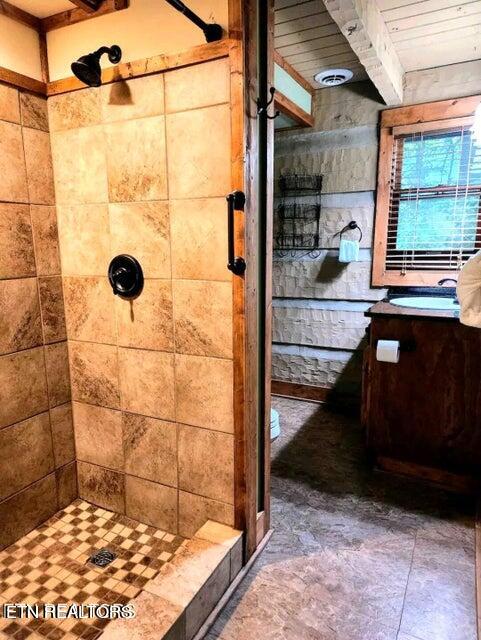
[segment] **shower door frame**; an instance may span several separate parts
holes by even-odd
[[[266,118],[265,137],[259,146],[259,117],[257,113],[257,99],[266,100],[274,69],[274,0],[260,0],[266,2],[267,23],[264,30],[267,34],[267,43],[259,48],[259,18],[257,0],[229,0],[229,35],[233,45],[231,49],[231,105],[233,109],[232,136],[233,185],[246,193],[245,223],[238,226],[236,237],[237,254],[246,257],[248,267],[243,278],[235,277],[233,286],[234,302],[234,411],[235,433],[235,527],[246,531],[245,560],[251,556],[270,528],[270,432],[272,277],[272,225],[274,168],[273,163],[274,122]],[[267,188],[259,189],[259,152],[266,154],[263,160]],[[264,77],[259,72],[260,65],[264,65]],[[259,193],[265,201],[259,206]]]

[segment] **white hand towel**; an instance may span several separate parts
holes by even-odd
[[[457,294],[461,309],[460,320],[465,325],[481,328],[481,251],[469,259],[462,269],[458,277]]]
[[[359,249],[360,245],[358,241],[354,241],[341,238],[340,242],[339,253],[339,262],[346,263],[355,262],[359,260]]]

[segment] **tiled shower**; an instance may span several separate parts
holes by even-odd
[[[0,85],[0,372],[0,583],[3,598],[61,600],[72,596],[83,600],[127,601],[136,596],[177,552],[192,553],[185,545],[208,520],[234,526],[233,314],[231,273],[227,270],[226,194],[231,191],[231,121],[229,57],[209,62],[44,98],[4,85]],[[145,284],[139,296],[131,300],[115,296],[108,278],[109,262],[121,253],[134,256],[142,266]],[[223,583],[234,575],[230,547],[215,543],[224,552],[213,559],[211,534],[191,543],[207,554],[203,568],[219,566]],[[56,627],[28,628],[45,637],[96,637],[104,627]],[[92,552],[106,547],[118,558],[110,571],[100,574],[88,563]],[[0,625],[8,637],[28,637],[22,629]],[[237,545],[235,568],[239,571],[241,546]]]

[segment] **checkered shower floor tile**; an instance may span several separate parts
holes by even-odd
[[[161,568],[180,548],[185,539],[95,506],[81,500],[77,500],[45,523],[0,553],[0,606],[6,603],[21,604],[126,604],[138,595],[149,580],[155,578]],[[93,640],[99,637],[109,621],[95,618],[58,620],[26,619],[8,620],[0,616],[0,637],[18,640],[46,638],[54,640]],[[102,568],[90,562],[90,558],[101,549],[107,549],[117,557],[107,566]]]

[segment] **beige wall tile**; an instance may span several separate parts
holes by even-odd
[[[122,409],[126,411],[167,420],[175,420],[174,397],[174,359],[173,355],[166,353],[123,348],[119,348],[119,365]]]
[[[125,461],[125,469],[126,473],[166,485],[177,487],[177,424],[124,412],[122,418]]]
[[[103,122],[113,122],[160,115],[164,113],[164,74],[158,74],[114,83],[101,86],[102,114]]]
[[[2,525],[0,529],[0,550],[8,546],[41,524],[57,511],[57,498],[55,477],[53,473],[40,480],[23,491],[14,495],[0,504],[0,521]]]
[[[36,274],[30,214],[29,205],[21,205],[0,203],[0,278],[14,278],[31,276]]]
[[[178,421],[219,431],[233,433],[233,366],[231,361],[215,358],[181,355],[175,356],[176,392],[176,415]]]
[[[78,483],[79,489],[79,496],[83,499],[104,508],[119,513],[125,513],[125,482],[124,475],[120,473],[94,465],[83,462],[77,462]]]
[[[51,151],[50,146],[50,137],[47,132],[24,127],[23,132],[29,199],[31,203],[38,204],[52,205],[55,204],[55,196],[53,172]]]
[[[44,361],[43,348],[38,348],[0,357],[0,387],[3,391],[0,406],[0,427],[12,424],[31,416],[48,410],[48,397]]]
[[[227,358],[232,357],[232,283],[180,280],[173,280],[175,336],[176,352],[188,354],[214,356]]]
[[[118,341],[121,346],[172,352],[174,348],[172,295],[171,280],[146,280],[141,295],[134,300],[128,300],[117,297],[115,304],[115,311],[117,316],[118,334]]]
[[[107,173],[105,151],[105,137],[101,126],[67,131],[58,132],[51,135],[52,152],[53,158],[56,196],[58,204],[65,204],[104,203],[108,201]]]
[[[120,398],[118,384],[118,366],[117,347],[106,345],[69,341],[69,347],[71,380],[72,388],[72,395],[75,400],[101,406],[120,409]]]
[[[48,113],[47,100],[45,97],[25,91],[21,91],[19,95],[20,99],[21,117],[21,121],[23,126],[45,131],[49,131],[48,120]]]
[[[233,436],[231,435],[185,425],[179,425],[178,457],[179,471],[179,489],[231,504],[234,502],[234,470],[233,447]]]
[[[132,255],[141,263],[145,278],[171,278],[169,230],[169,207],[167,202],[150,202],[115,204],[110,205],[111,252],[112,256],[124,253]]]
[[[0,84],[0,120],[5,120],[10,122],[19,123],[20,119],[19,94],[18,90],[5,84]]]
[[[173,488],[164,486],[157,483],[127,475],[126,478],[126,514],[130,517],[153,526],[173,533],[177,533],[177,490]]]
[[[71,390],[69,370],[69,362],[67,341],[61,342],[45,346],[45,360],[47,376],[49,400],[50,407],[55,407],[70,401],[71,397]]]
[[[165,127],[164,116],[154,117],[107,125],[105,127],[107,146],[107,160],[110,202],[116,202],[155,200],[162,200],[167,198],[166,158],[165,141]]]
[[[67,338],[64,308],[62,281],[61,276],[55,276],[51,277],[40,277],[38,280],[44,337],[45,343],[58,342]]]
[[[35,258],[38,275],[60,275],[61,271],[56,210],[54,206],[32,205],[30,210],[35,251]]]
[[[186,199],[195,194],[196,198],[225,196],[231,189],[230,106],[222,105],[173,114],[167,116],[167,134],[169,195],[171,199]],[[215,131],[215,144],[212,143]]]
[[[64,287],[66,321],[69,339],[112,344],[116,344],[116,328],[114,306],[114,296],[107,277],[67,277],[63,279]]]
[[[0,354],[5,354],[41,345],[43,341],[37,281],[34,277],[29,279],[0,280]]]
[[[167,113],[230,102],[230,77],[229,58],[217,60],[167,72],[165,76],[166,109]]]
[[[54,462],[50,429],[49,414],[46,412],[15,425],[0,430],[0,501],[47,475],[54,469]]]
[[[200,527],[209,519],[232,526],[234,525],[234,507],[225,503],[182,491],[179,491],[179,534],[188,538],[193,537]]]
[[[77,476],[77,470],[76,463],[73,462],[56,470],[55,475],[57,487],[58,501],[58,508],[62,509],[69,505],[78,497]]]
[[[214,199],[180,200],[170,201],[172,260],[172,276],[179,279],[231,281],[231,274],[227,267],[227,240],[226,201],[224,197]]]
[[[20,126],[9,122],[0,121],[0,174],[3,178],[0,182],[0,200],[10,202],[28,202],[28,197],[27,181],[23,146],[22,131]]]
[[[94,464],[120,471],[124,470],[124,461],[122,431],[122,416],[121,412],[82,403],[74,402],[73,405],[77,459]]]
[[[101,113],[100,90],[96,88],[89,88],[82,90],[49,97],[48,102],[48,106],[50,126],[50,131],[59,131],[96,125],[101,123]]]
[[[62,276],[81,275],[103,276],[107,275],[110,258],[110,249],[108,205],[99,204],[91,205],[63,206],[57,207],[61,255],[62,259]]]
[[[55,465],[57,469],[71,462],[75,459],[75,446],[73,422],[72,408],[72,404],[69,402],[60,406],[50,409],[50,417]]]

